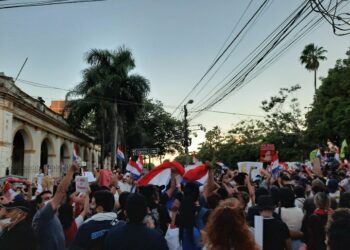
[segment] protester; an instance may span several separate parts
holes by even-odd
[[[73,162],[66,175],[59,185],[54,196],[51,201],[46,201],[44,206],[38,210],[33,219],[32,223],[37,239],[37,250],[65,250],[65,241],[63,229],[61,224],[56,214],[58,208],[65,196],[69,186],[73,178],[74,173],[79,171],[79,167],[77,163]]]
[[[127,200],[126,207],[127,223],[123,225],[117,225],[110,230],[106,238],[105,245],[105,250],[137,250],[141,249],[146,250],[164,250],[169,249],[164,238],[161,233],[156,230],[148,228],[142,223],[147,213],[147,205],[145,197],[140,194],[135,194],[130,194]]]
[[[348,209],[339,209],[335,211],[335,213],[331,216],[331,220],[330,220],[328,225],[327,226],[327,249],[330,250],[348,250],[350,245],[350,236],[349,238],[348,233],[350,230],[350,210]]]
[[[230,199],[223,202],[212,212],[206,225],[204,229],[204,236],[205,250],[224,250],[228,249],[241,250],[257,250],[258,248],[256,244],[252,234],[247,225],[243,211],[240,207],[239,201],[234,199]]]
[[[0,226],[1,231],[0,236],[0,250],[36,250],[36,239],[33,228],[31,226],[31,220],[30,213],[31,207],[28,202],[23,200],[24,201],[16,201],[1,205],[4,214],[2,216],[9,221],[7,221]]]
[[[267,195],[261,195],[258,200],[260,214],[263,218],[263,249],[274,250],[285,250],[283,249],[292,250],[292,244],[290,234],[287,225],[280,220],[273,217],[273,212],[275,208],[272,197]]]
[[[292,243],[292,250],[299,250],[300,245],[301,243],[300,239],[301,239],[303,235],[301,231],[302,223],[304,215],[302,210],[295,206],[295,195],[291,189],[286,187],[284,187],[279,190],[279,199],[280,197],[279,207],[274,210],[279,216],[283,222],[287,225],[290,232],[290,235],[293,240]]]
[[[92,199],[90,207],[94,215],[85,221],[80,227],[71,245],[70,249],[72,250],[89,249],[94,250],[99,249],[103,249],[104,241],[105,237],[110,229],[117,221],[117,215],[113,212],[115,203],[114,197],[112,193],[106,190],[100,190],[93,193]]]
[[[304,236],[303,241],[306,245],[308,250],[326,250],[325,237],[325,228],[328,220],[328,216],[334,211],[330,208],[331,202],[330,197],[324,192],[319,192],[314,196],[314,201],[316,208],[311,216],[304,221],[303,230]]]
[[[59,218],[63,228],[65,237],[65,246],[68,247],[70,246],[79,228],[83,223],[85,218],[87,215],[89,211],[89,196],[85,194],[84,203],[84,208],[83,210],[78,217],[74,218],[74,213],[72,204],[68,201],[64,204],[59,207],[58,212]]]

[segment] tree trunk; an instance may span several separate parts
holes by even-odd
[[[317,83],[317,70],[314,70],[314,83],[315,93],[316,95]]]
[[[103,167],[104,169],[104,165],[105,151],[105,131],[104,124],[105,126],[103,119],[101,119],[101,135],[102,139],[101,148],[100,165],[101,170]]]
[[[115,165],[116,159],[118,136],[118,107],[116,101],[113,105],[113,131],[112,135],[113,135],[112,141],[111,156],[111,169],[113,169]]]

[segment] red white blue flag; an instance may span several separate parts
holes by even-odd
[[[80,159],[80,155],[79,146],[76,144],[74,144],[73,153],[73,161],[81,160]]]
[[[117,156],[116,154],[117,159],[121,160],[122,161],[126,160],[125,159],[125,156],[122,150],[122,149],[121,145],[118,145],[117,152]]]
[[[126,167],[126,170],[133,174],[134,178],[137,179],[141,176],[144,163],[143,158],[144,157],[140,154],[137,161],[136,162],[130,159]]]
[[[140,186],[144,186],[150,184],[156,185],[159,186],[167,186],[171,178],[171,169],[174,168],[177,170],[178,175],[183,176],[185,172],[184,167],[179,163],[175,161],[171,162],[165,162],[151,170],[150,172],[145,175],[138,181],[138,185]]]
[[[185,173],[183,176],[183,180],[186,182],[195,182],[200,185],[202,185],[207,181],[209,172],[208,171],[207,167],[205,164],[201,164],[196,166],[197,165],[190,166],[185,169],[186,172]]]

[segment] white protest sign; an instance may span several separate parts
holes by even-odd
[[[76,192],[81,193],[86,193],[88,190],[89,186],[88,177],[84,176],[76,176],[75,180],[76,184]]]
[[[239,162],[237,163],[239,170],[239,172],[243,172],[249,174],[249,173],[252,168],[251,177],[253,180],[253,181],[257,178],[258,174],[260,177],[260,171],[263,167],[263,163],[261,162]]]
[[[260,248],[261,250],[263,247],[263,217],[261,216],[254,216],[254,237],[256,242]]]
[[[88,181],[89,183],[97,181],[96,180],[96,179],[93,174],[92,172],[86,171],[88,172],[84,172],[84,176],[88,178]]]

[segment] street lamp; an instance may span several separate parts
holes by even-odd
[[[186,161],[186,165],[184,166],[188,166],[189,162],[189,154],[188,150],[189,142],[189,134],[188,125],[187,116],[188,114],[187,109],[187,105],[193,103],[193,101],[191,98],[184,106],[184,131],[185,129],[184,138],[185,153]]]

